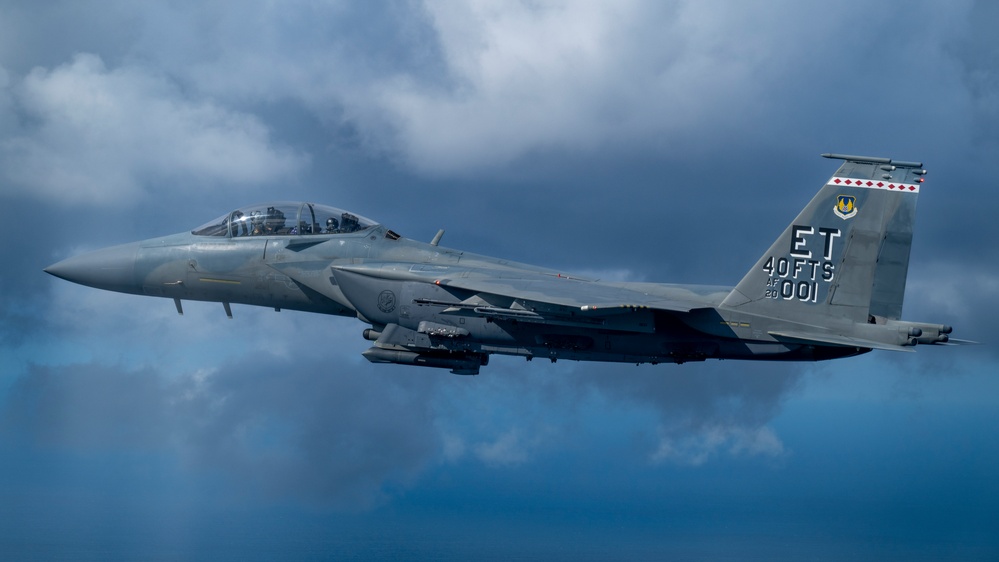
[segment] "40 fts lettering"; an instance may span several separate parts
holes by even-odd
[[[788,256],[777,257],[769,255],[762,268],[768,276],[764,293],[765,298],[780,300],[796,300],[804,302],[818,302],[819,289],[830,283],[835,278],[835,266],[833,256],[837,241],[842,235],[841,229],[796,225],[792,225],[791,240]]]

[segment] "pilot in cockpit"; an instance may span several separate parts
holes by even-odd
[[[250,217],[251,229],[250,234],[255,236],[264,234],[264,226],[263,217],[260,211],[252,211]]]
[[[284,213],[278,208],[272,206],[267,208],[267,214],[264,220],[264,234],[282,234],[286,232],[284,229],[285,228],[286,218]]]
[[[326,226],[325,233],[330,234],[339,232],[339,223],[336,218],[331,217],[326,220]]]
[[[345,211],[341,216],[342,221],[341,224],[341,232],[348,233],[354,232],[359,229],[360,225],[358,217]]]

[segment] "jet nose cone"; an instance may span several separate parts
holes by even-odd
[[[44,271],[57,277],[80,284],[101,289],[123,292],[134,292],[138,289],[135,277],[135,260],[138,247],[137,242],[103,249],[75,256],[46,267]]]

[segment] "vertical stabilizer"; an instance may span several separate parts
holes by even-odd
[[[916,202],[925,171],[920,163],[878,158],[823,153],[826,158],[842,159],[843,164],[727,297],[721,306],[741,311],[796,321],[819,323],[822,316],[866,323],[874,316],[892,319],[900,318],[906,281]]]

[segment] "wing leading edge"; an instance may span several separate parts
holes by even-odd
[[[377,318],[378,312],[363,304],[372,302],[371,287],[387,281],[398,284],[402,305],[440,307],[442,315],[464,316],[473,315],[493,320],[649,333],[654,332],[653,311],[685,313],[704,304],[695,300],[684,300],[586,279],[557,274],[528,272],[501,272],[485,269],[465,269],[426,271],[412,264],[388,262],[329,266],[338,287],[366,318]]]

